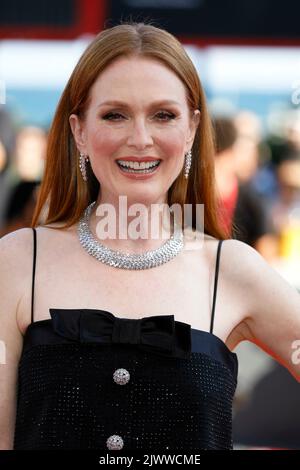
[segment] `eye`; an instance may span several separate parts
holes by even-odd
[[[159,120],[166,121],[173,119],[176,117],[173,113],[169,113],[161,111],[162,112],[157,113],[156,116],[160,116]]]
[[[124,117],[119,113],[114,113],[110,112],[108,113],[104,116],[103,117],[102,119],[107,120],[115,120],[113,121],[118,120],[114,118],[118,117]],[[114,119],[111,119],[112,118]]]
[[[158,112],[155,116],[161,121],[168,121],[172,119],[175,119],[176,116],[172,113],[161,111],[162,112]],[[102,119],[112,121],[116,121],[124,117],[120,113],[116,113],[110,112],[105,115],[104,115]]]

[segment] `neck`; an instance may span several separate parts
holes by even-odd
[[[127,205],[124,198],[113,204],[99,199],[99,196],[93,210],[89,222],[89,227],[93,235],[100,243],[113,250],[131,253],[141,253],[145,251],[154,250],[162,246],[170,237],[173,233],[173,218],[167,204],[161,202],[142,205],[142,210],[131,211],[130,204]]]

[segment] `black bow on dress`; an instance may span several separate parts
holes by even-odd
[[[137,345],[140,349],[160,354],[168,357],[189,358],[191,351],[191,325],[174,320],[174,315],[161,315],[145,317],[140,319],[136,319],[120,318],[107,311],[90,309],[56,309],[49,309],[52,320],[53,329],[57,334],[66,338],[84,343],[97,343],[106,344],[113,343],[132,344]]]

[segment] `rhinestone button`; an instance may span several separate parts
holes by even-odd
[[[120,385],[123,385],[128,383],[130,379],[130,374],[127,370],[123,368],[119,368],[114,372],[113,377],[114,382]]]
[[[119,450],[123,448],[124,444],[123,440],[120,436],[116,435],[113,435],[109,437],[106,442],[109,450]]]

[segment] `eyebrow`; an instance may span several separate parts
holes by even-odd
[[[110,101],[105,101],[99,104],[97,107],[98,108],[102,106],[107,105],[118,106],[129,107],[128,103],[122,101],[116,100],[108,100]],[[176,101],[172,100],[160,100],[152,103],[150,106],[169,105],[180,105],[180,103]]]

